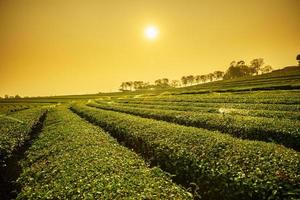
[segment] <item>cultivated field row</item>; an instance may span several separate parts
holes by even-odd
[[[287,120],[273,118],[257,117],[234,115],[226,115],[213,113],[195,112],[184,112],[173,110],[164,110],[134,107],[130,107],[104,103],[90,103],[87,105],[107,110],[111,110],[135,115],[143,117],[166,121],[183,125],[190,126],[212,130],[217,130],[223,133],[227,133],[233,136],[245,139],[266,141],[269,142],[273,142],[284,145],[287,147],[293,148],[299,151],[300,149],[300,121],[296,120]]]
[[[182,188],[171,181],[170,177],[157,167],[149,168],[145,162],[136,154],[130,150],[119,145],[117,141],[110,137],[107,133],[83,120],[69,110],[64,107],[60,107],[49,111],[42,131],[39,136],[28,150],[26,158],[22,163],[23,172],[17,182],[21,185],[21,191],[16,199],[38,199],[42,198],[49,199],[128,199],[132,198],[139,199],[191,199],[192,195]]]
[[[241,103],[262,104],[280,104],[291,105],[300,104],[300,93],[298,89],[294,91],[290,91],[264,92],[259,93],[259,92],[254,93],[254,92],[245,93],[241,92],[237,93],[216,93],[204,94],[196,95],[198,94],[186,95],[166,95],[150,96],[139,98],[140,97],[134,98],[128,98],[122,99],[125,100],[129,100],[133,102],[136,101],[148,101],[181,102],[187,102],[210,103],[238,103],[243,104]]]
[[[11,154],[22,146],[30,138],[30,134],[34,126],[38,124],[45,113],[47,109],[41,108],[31,108],[33,109],[28,109],[16,112],[8,116],[2,116],[0,119],[0,148],[1,166],[6,166],[5,160],[13,155]]]
[[[21,162],[22,172],[17,182],[20,187],[17,199],[36,199],[40,198],[59,199],[83,198],[90,199],[121,199],[134,197],[139,199],[189,199],[193,198],[214,199],[299,199],[300,177],[300,139],[299,104],[259,103],[241,103],[242,97],[234,103],[227,101],[220,103],[209,103],[210,99],[203,96],[202,102],[193,101],[173,101],[172,96],[146,98],[105,98],[86,104],[73,104],[71,109],[75,114],[68,110],[66,106],[41,106],[44,104],[23,106],[25,110],[20,109],[9,111],[0,118],[0,150],[2,161],[0,171],[6,167],[6,160],[10,158],[32,138],[35,127],[44,121],[42,132],[28,144],[30,146]],[[2,107],[23,108],[15,104],[2,105]],[[147,163],[159,167],[150,168]],[[172,179],[166,172],[174,175]],[[97,128],[89,123],[97,124]],[[111,136],[115,137],[119,142],[115,141]],[[134,149],[135,153],[128,149]]]
[[[300,105],[298,104],[294,105],[278,104],[269,104],[243,103],[215,103],[205,102],[207,103],[201,102],[203,103],[195,102],[180,102],[156,101],[150,100],[144,99],[146,100],[141,100],[137,99],[135,100],[129,99],[131,100],[125,99],[127,100],[105,100],[109,102],[110,102],[127,103],[143,104],[158,105],[166,105],[183,106],[204,107],[226,108],[244,109],[251,110],[264,110],[285,111],[300,111]]]
[[[256,117],[279,118],[295,120],[300,120],[300,112],[295,111],[265,110],[257,110],[236,108],[232,108],[225,106],[221,106],[214,105],[214,107],[191,105],[188,102],[186,106],[182,105],[177,105],[173,103],[149,102],[135,102],[127,101],[125,102],[111,102],[109,103],[114,104],[122,106],[135,107],[143,108],[158,109],[167,110],[188,111],[197,112],[212,113],[216,113],[220,114],[251,116]],[[95,102],[101,103],[105,103],[105,101],[99,101],[99,100]],[[251,108],[250,104],[248,107]]]
[[[4,115],[12,113],[17,111],[24,110],[30,108],[30,106],[24,105],[0,105],[0,115]]]
[[[182,126],[166,122],[143,118],[136,116],[113,111],[94,108],[82,105],[73,105],[72,110],[89,121],[101,127],[127,146],[140,153],[143,157],[154,165],[158,165],[164,170],[175,175],[174,180],[188,187],[193,186],[194,194],[206,199],[263,199],[267,198],[280,199],[284,199],[299,198],[300,168],[300,154],[295,151],[273,143],[268,143],[256,141],[242,140],[223,134],[205,129]]]

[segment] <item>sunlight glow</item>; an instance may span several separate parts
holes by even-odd
[[[156,38],[157,38],[159,30],[158,32],[158,29],[154,26],[148,26],[145,30],[145,35],[148,39],[153,40]]]

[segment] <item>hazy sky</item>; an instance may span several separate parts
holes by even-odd
[[[136,80],[153,81],[158,78],[180,79],[181,75],[193,75],[209,73],[215,70],[226,70],[231,60],[244,59],[248,62],[254,58],[263,57],[266,63],[276,68],[297,64],[295,57],[300,51],[300,0],[253,0],[249,1],[235,0],[98,0],[91,1],[87,0],[78,1],[74,0],[0,0],[0,97],[5,94],[26,96],[95,93],[101,91],[116,91],[122,81]],[[155,25],[159,30],[159,35],[157,39],[151,41],[144,36],[144,29],[150,25]]]

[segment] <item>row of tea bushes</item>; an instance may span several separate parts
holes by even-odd
[[[275,104],[263,104],[243,103],[215,103],[209,102],[205,103],[193,102],[181,102],[155,101],[151,100],[144,98],[146,99],[118,99],[115,101],[122,103],[129,103],[142,104],[159,105],[163,105],[184,106],[200,107],[219,108],[231,108],[236,109],[257,110],[264,110],[283,111],[300,111],[300,105],[295,105]]]
[[[143,118],[127,114],[111,111],[93,108],[82,105],[74,105],[71,109],[91,122],[98,125],[110,133],[129,147],[134,149],[154,164],[156,164],[166,171],[175,175],[175,179],[188,187],[192,185],[194,193],[205,199],[292,199],[300,198],[299,190],[300,188],[300,154],[293,150],[275,144],[255,141],[241,140],[228,135],[197,128],[182,126],[166,122]]]
[[[103,109],[117,111],[149,118],[157,119],[188,126],[192,126],[212,130],[216,130],[233,135],[233,136],[245,139],[258,140],[278,143],[297,150],[300,150],[300,121],[265,118],[242,116],[238,116],[208,113],[185,112],[170,110],[148,109],[145,108],[120,106],[111,104],[90,103],[87,105]]]
[[[31,107],[27,105],[23,105],[7,104],[0,104],[0,115],[5,115],[10,114],[17,111],[25,110]]]
[[[18,150],[24,143],[30,139],[32,132],[35,126],[36,126],[40,123],[41,119],[46,113],[46,108],[32,108],[34,109],[29,109],[16,112],[8,116],[0,116],[0,150],[1,166],[3,167],[6,165],[5,160],[13,155],[14,151]]]
[[[228,114],[233,115],[240,115],[247,116],[260,117],[275,118],[279,118],[295,120],[300,120],[300,112],[290,111],[285,111],[263,110],[252,110],[240,109],[228,108],[220,107],[222,108],[214,107],[208,107],[186,106],[178,106],[170,104],[163,105],[157,104],[148,104],[136,103],[132,103],[128,103],[119,104],[122,105],[133,107],[146,108],[150,108],[168,110],[188,111],[199,112],[220,113]],[[95,102],[103,103],[103,101],[97,101]]]
[[[147,99],[156,101],[181,102],[181,101],[186,102],[219,103],[245,103],[268,104],[300,104],[300,100],[299,89],[298,92],[294,91],[287,91],[289,92],[281,91],[263,92],[245,93],[215,93],[201,94],[179,95],[164,95],[152,97],[147,98]]]
[[[138,155],[124,147],[120,146],[117,141],[99,128],[88,123],[66,108],[62,107],[58,107],[48,113],[43,130],[38,138],[29,149],[26,158],[22,163],[23,172],[17,182],[21,185],[21,192],[16,199],[191,199],[192,195],[171,181],[169,177],[163,171],[158,168],[149,168],[145,163]]]

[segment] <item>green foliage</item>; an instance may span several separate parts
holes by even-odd
[[[132,101],[162,101],[171,103],[176,102],[180,102],[203,103],[239,103],[262,104],[278,104],[289,105],[300,104],[300,90],[292,90],[288,91],[274,91],[252,92],[230,92],[222,93],[214,92],[216,93],[198,94],[171,95],[165,96],[157,96],[146,98],[140,98],[130,99]]]
[[[243,116],[229,115],[210,113],[185,112],[170,110],[165,110],[141,108],[127,107],[109,104],[101,104],[89,103],[88,105],[99,108],[109,110],[117,111],[149,118],[157,119],[189,126],[197,127],[220,131],[224,133],[228,133],[236,137],[253,140],[270,141],[285,145],[285,146],[300,150],[300,121],[286,120],[271,118],[267,118]]]
[[[111,99],[115,102],[125,103],[146,104],[154,105],[173,106],[185,106],[182,108],[192,107],[219,108],[234,109],[255,110],[278,111],[300,111],[300,95],[299,90],[282,91],[276,90],[278,91],[244,92],[235,92],[199,94],[179,95],[174,95],[154,96],[135,98],[125,97],[121,99]],[[107,100],[106,98],[101,100]]]
[[[23,172],[18,180],[21,185],[22,190],[16,199],[126,199],[191,199],[192,195],[170,181],[170,177],[157,167],[149,168],[142,159],[133,152],[121,146],[112,138],[106,133],[100,129],[86,122],[82,119],[65,108],[61,107],[53,110],[48,113],[43,130],[39,137],[32,145],[28,151],[26,159],[22,162]]]
[[[176,175],[175,179],[182,183],[192,186],[195,194],[205,199],[293,199],[300,198],[300,154],[293,150],[275,144],[255,141],[242,140],[234,138],[228,135],[197,128],[182,126],[165,122],[142,118],[117,112],[97,109],[79,105],[74,105],[72,108],[75,112],[108,131],[115,137],[140,153],[146,158],[152,162],[157,164],[164,170]]]
[[[45,113],[45,109],[41,108],[33,108],[16,112],[8,116],[2,116],[0,119],[0,149],[1,165],[2,167],[6,165],[5,162],[6,159],[12,156],[12,153],[24,144],[30,137],[30,133],[33,127],[38,123],[41,116]]]
[[[259,110],[250,110],[252,105],[248,105],[249,109],[242,109],[230,108],[229,106],[222,104],[224,105],[215,105],[211,107],[207,106],[199,106],[192,104],[187,103],[186,106],[177,105],[176,103],[171,102],[169,103],[157,101],[145,101],[147,102],[141,101],[122,101],[119,103],[115,103],[116,105],[134,107],[144,108],[157,109],[167,110],[188,111],[198,112],[211,113],[222,113],[230,115],[238,115],[258,117],[277,118],[289,119],[296,120],[300,120],[300,112],[290,111]],[[95,102],[102,103],[104,102],[103,101],[97,101]]]
[[[190,107],[207,108],[222,108],[235,109],[254,110],[279,111],[292,111],[292,112],[300,110],[300,105],[272,104],[250,103],[222,103],[196,102],[192,102],[182,101],[178,102],[172,101],[173,102],[168,101],[144,100],[136,99],[138,100],[129,99],[131,100],[118,100],[118,102],[123,103],[147,104],[151,105],[176,106]]]
[[[174,90],[174,93],[180,94],[187,93],[196,93],[214,91],[218,92],[219,91],[225,92],[236,91],[244,91],[267,90],[274,90],[298,88],[299,90],[300,82],[300,70],[296,69],[292,71],[278,70],[266,74],[255,76],[248,76],[229,80],[225,80],[206,83],[188,87],[181,88]]]
[[[29,108],[31,107],[26,105],[22,105],[6,104],[0,104],[0,113],[1,115],[5,115],[10,114],[14,112],[24,110]]]

